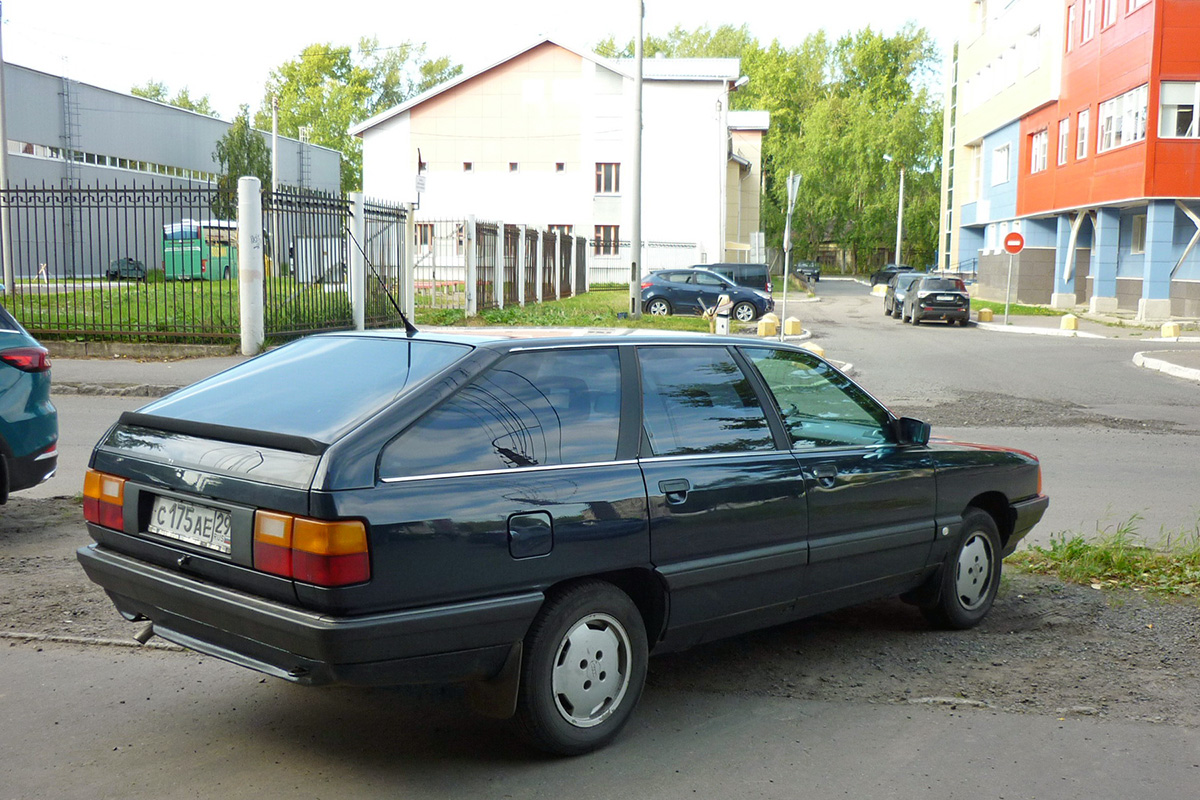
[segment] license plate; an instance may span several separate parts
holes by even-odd
[[[938,295],[936,299],[940,302],[954,302],[957,298],[953,295]]]
[[[229,511],[195,504],[190,502],[156,495],[153,505],[148,530],[153,533],[226,554],[231,553],[231,515]]]

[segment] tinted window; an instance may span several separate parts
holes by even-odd
[[[706,272],[696,272],[694,275],[694,283],[700,285],[718,286],[722,287],[727,285],[727,281],[714,274]]]
[[[665,273],[661,276],[663,280],[675,283],[688,283],[690,278],[690,273],[681,273],[677,272],[675,273]]]
[[[925,278],[921,285],[921,290],[940,291],[965,291],[965,285],[960,279],[944,278]]]
[[[871,445],[889,441],[888,413],[857,385],[814,356],[797,352],[764,348],[746,348],[745,353],[756,366],[772,392],[795,450],[819,447]]]
[[[774,445],[766,418],[757,396],[745,375],[725,347],[646,347],[639,350],[643,381],[643,414],[646,433],[655,456],[773,449]]]
[[[384,450],[379,474],[385,478],[432,474],[609,461],[616,455],[620,410],[620,369],[616,348],[535,351],[510,355],[418,421]]]
[[[465,355],[470,348],[459,345],[378,337],[314,336],[286,345],[141,408],[144,413],[255,430],[308,437],[328,443],[393,399],[408,385],[430,375]]]

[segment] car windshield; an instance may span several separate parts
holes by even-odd
[[[925,290],[934,291],[965,291],[965,286],[961,280],[949,278],[926,278],[922,284],[921,288]]]
[[[404,389],[464,356],[471,348],[462,345],[381,337],[355,336],[314,336],[286,345],[170,395],[141,409],[146,414],[295,436],[330,442],[387,404]]]

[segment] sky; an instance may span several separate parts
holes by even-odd
[[[295,57],[307,45],[319,42],[355,46],[361,36],[376,36],[382,46],[425,42],[429,57],[448,56],[468,72],[495,64],[545,35],[577,47],[587,47],[611,35],[622,43],[636,37],[638,0],[424,0],[342,0],[338,2],[303,0],[204,0],[195,3],[176,0],[3,0],[1,44],[5,61],[121,92],[154,79],[167,85],[170,95],[186,86],[194,99],[206,94],[222,118],[233,118],[242,104],[258,109],[271,69]],[[678,25],[687,30],[745,24],[764,45],[774,39],[790,48],[820,29],[834,37],[869,25],[888,35],[910,21],[929,30],[946,54],[966,0],[646,0],[645,33],[662,36]]]

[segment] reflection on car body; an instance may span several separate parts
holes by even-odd
[[[1003,560],[1046,509],[1037,459],[1014,450],[930,441],[928,425],[894,415],[828,362],[795,346],[741,338],[662,334],[527,339],[371,332],[318,335],[289,344],[122,417],[95,449],[83,495],[91,544],[78,552],[88,576],[105,588],[121,613],[186,646],[297,683],[378,685],[432,682],[469,682],[475,703],[489,714],[514,716],[535,746],[563,754],[587,752],[611,741],[630,717],[645,682],[647,656],[880,597],[903,594],[937,624],[959,629],[978,624],[993,603]],[[179,528],[155,532],[150,515],[165,497],[179,514],[229,521],[228,548]]]

